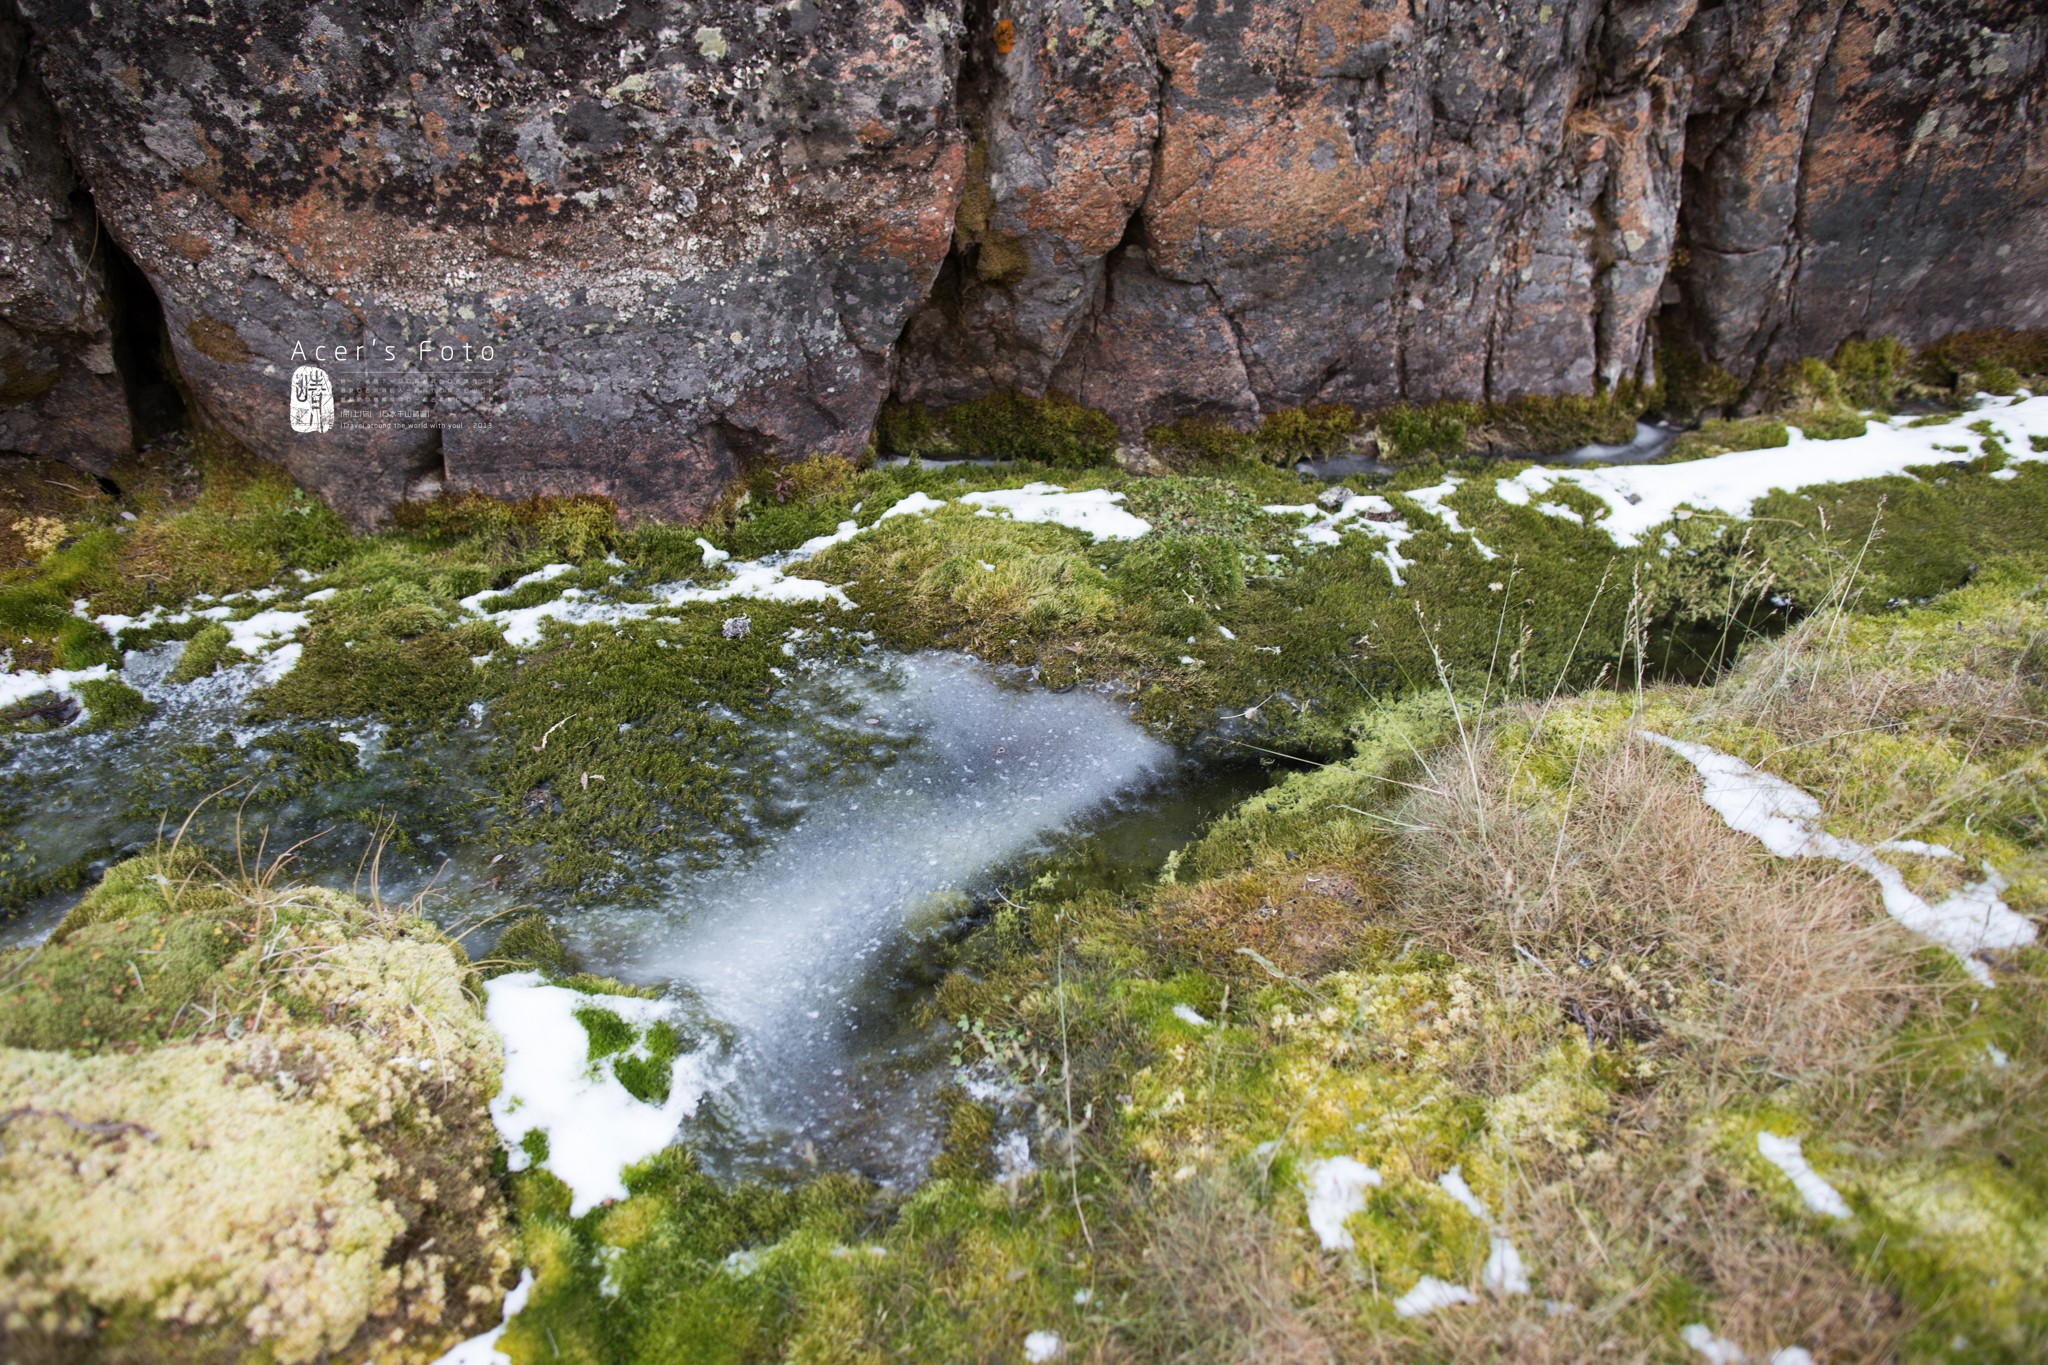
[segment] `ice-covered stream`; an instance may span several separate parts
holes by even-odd
[[[474,709],[448,727],[409,735],[364,722],[257,721],[248,708],[264,682],[262,659],[186,683],[172,680],[181,643],[128,654],[121,675],[156,707],[142,724],[114,734],[76,726],[18,738],[0,769],[11,812],[9,856],[26,869],[104,862],[149,844],[206,792],[237,783],[207,806],[188,837],[231,869],[236,818],[250,860],[326,831],[298,852],[290,876],[363,891],[363,854],[381,817],[404,831],[382,862],[382,892],[399,902],[439,875],[427,912],[454,926],[525,906],[543,909],[592,971],[661,990],[712,1087],[681,1129],[712,1169],[742,1171],[822,1164],[856,1168],[883,1180],[912,1179],[937,1147],[931,1094],[948,1079],[946,1029],[916,1022],[959,934],[998,901],[994,892],[1056,866],[1067,880],[1128,889],[1152,876],[1169,852],[1265,779],[1261,772],[1194,764],[1131,720],[1124,700],[1092,691],[1047,692],[1023,672],[946,654],[896,656],[875,648],[814,659],[795,641],[785,715],[753,726],[723,762],[775,774],[742,839],[707,861],[681,847],[650,850],[652,895],[610,900],[501,877],[492,813],[476,771],[503,737]],[[71,888],[37,898],[4,921],[8,942],[38,941],[81,892]],[[351,753],[346,778],[306,780],[304,754]],[[488,930],[464,945],[488,956]]]
[[[676,876],[657,904],[588,913],[570,924],[573,944],[595,969],[643,984],[673,983],[729,1037],[731,1084],[706,1117],[743,1161],[823,1151],[883,1178],[912,1171],[931,1152],[932,1124],[917,1102],[930,1075],[930,1038],[902,1026],[904,998],[931,957],[928,951],[994,878],[1087,826],[1131,815],[1138,795],[1156,798],[1180,767],[1173,750],[1144,733],[1111,698],[1090,692],[1049,693],[957,656],[926,654],[903,659],[860,693],[860,722],[887,739],[894,759],[870,781],[811,803],[798,822],[748,859]]]

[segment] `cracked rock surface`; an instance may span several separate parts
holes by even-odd
[[[414,489],[606,494],[631,515],[691,516],[754,461],[860,452],[885,398],[942,405],[1000,392],[1064,392],[1113,416],[1127,439],[1186,415],[1246,424],[1280,407],[1572,393],[1651,374],[1660,329],[1740,376],[1865,335],[1924,342],[1963,328],[2048,326],[2048,15],[2024,0],[1494,0],[1094,0],[740,4],[733,0],[467,0],[423,9],[365,0],[294,6],[19,0],[0,43],[9,206],[0,224],[0,445],[100,469],[131,440],[109,351],[91,243],[102,230],[153,288],[183,389],[204,415],[365,523]],[[286,419],[289,377],[303,363],[325,364],[342,394],[370,384],[403,420],[296,433]]]

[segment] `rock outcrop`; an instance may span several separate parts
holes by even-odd
[[[26,29],[0,12],[0,449],[57,459],[102,476],[133,445],[133,431],[115,361],[106,284],[107,257],[97,252],[97,227],[57,136],[57,119],[28,66]]]
[[[1504,0],[1488,5],[1397,0],[893,0],[886,4],[475,0],[425,11],[355,0],[291,9],[219,5],[203,20],[168,0],[18,0],[30,33],[36,87],[6,106],[14,148],[0,173],[32,187],[5,225],[7,345],[61,380],[0,414],[0,444],[78,459],[121,445],[117,405],[86,401],[86,377],[104,385],[91,317],[90,214],[62,192],[73,175],[160,298],[177,370],[202,413],[363,521],[427,489],[604,493],[632,514],[689,516],[752,461],[861,450],[884,397],[939,406],[998,392],[1064,392],[1111,415],[1132,441],[1156,424],[1198,414],[1244,425],[1280,407],[1574,393],[1653,375],[1660,336],[1744,377],[1859,335],[1923,342],[1962,328],[2048,326],[2048,16],[2024,0]],[[331,430],[293,430],[288,383],[302,364],[325,368],[340,398]],[[65,145],[21,150],[46,90]]]
[[[637,512],[682,516],[702,506],[748,457],[791,451],[858,452],[888,385],[892,348],[944,256],[966,154],[950,117],[958,25],[945,13],[895,5],[677,5],[470,3],[416,7],[346,0],[302,7],[227,5],[198,14],[168,0],[122,0],[96,7],[26,0],[39,70],[64,119],[65,139],[110,231],[156,285],[179,369],[203,413],[354,516],[367,519],[420,483],[508,496],[596,491]],[[324,368],[339,400],[332,429],[299,433],[288,420],[288,382],[300,364]]]

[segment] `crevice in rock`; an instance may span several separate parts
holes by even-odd
[[[1787,232],[1785,264],[1780,276],[1779,295],[1769,329],[1756,350],[1757,369],[1752,382],[1760,382],[1781,334],[1793,324],[1799,301],[1798,287],[1804,264],[1809,226],[1809,190],[1814,152],[1813,129],[1814,109],[1820,97],[1820,87],[1832,62],[1840,38],[1846,3],[1837,0],[1829,17],[1827,36],[1811,75],[1801,109],[1800,148],[1794,176],[1795,204]]]
[[[147,276],[108,231],[91,206],[89,196],[82,189],[74,196],[93,217],[96,234],[95,248],[102,260],[114,365],[125,394],[137,451],[184,429],[188,407],[171,349],[163,308]]]
[[[1203,285],[1230,333],[1247,391],[1251,394],[1257,415],[1264,416],[1268,409],[1253,375],[1250,349],[1239,321],[1227,308],[1220,293],[1212,282],[1205,278]]]
[[[443,428],[436,427],[430,431],[427,445],[419,452],[416,461],[405,477],[403,500],[409,502],[426,501],[446,493],[451,487],[447,461]]]
[[[780,463],[777,457],[777,443],[767,434],[728,420],[719,420],[711,426],[717,440],[723,447],[737,476],[748,481],[762,470]]]
[[[979,246],[963,235],[959,219],[965,198],[975,190],[971,168],[952,207],[953,234],[923,300],[911,309],[887,356],[889,371],[884,402],[904,402],[904,362],[921,335],[932,331],[932,314],[943,320],[942,331],[951,332],[961,316],[969,279],[974,275]],[[966,0],[961,9],[959,63],[951,88],[950,124],[965,138],[972,167],[975,144],[985,137],[985,125],[995,83],[1001,79],[988,56],[992,50],[997,0]]]

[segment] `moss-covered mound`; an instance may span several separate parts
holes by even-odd
[[[505,1209],[492,1169],[497,1144],[485,1105],[497,1082],[498,1044],[484,1024],[463,954],[424,922],[327,891],[221,878],[189,858],[161,853],[114,867],[44,945],[0,958],[0,1230],[0,1301],[10,1358],[127,1361],[425,1361],[495,1320],[512,1261]]]

